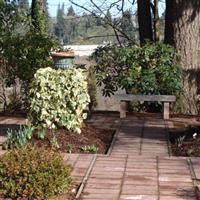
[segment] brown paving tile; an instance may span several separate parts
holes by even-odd
[[[118,193],[116,194],[110,194],[104,193],[103,196],[101,192],[100,194],[98,193],[94,193],[94,191],[91,193],[89,193],[83,192],[81,199],[86,200],[86,199],[89,200],[97,200],[97,199],[101,200],[99,199],[104,200],[118,200]]]
[[[197,198],[196,197],[186,196],[171,196],[173,195],[165,196],[161,195],[160,198],[160,200],[197,200]]]
[[[106,182],[102,183],[97,182],[99,183],[87,183],[87,186],[86,187],[90,188],[103,189],[120,190],[120,185],[118,182],[117,184],[115,183],[116,184],[112,183],[106,183],[108,182],[104,183]]]
[[[123,185],[122,190],[122,194],[121,192],[122,196],[124,194],[141,195],[139,194],[148,195],[157,195],[158,188],[156,187],[158,186],[150,185]]]
[[[151,196],[153,195],[121,195],[120,198],[120,200],[157,200],[157,198],[158,200],[157,195]]]

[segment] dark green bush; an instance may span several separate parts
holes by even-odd
[[[176,95],[180,93],[182,89],[182,72],[180,67],[174,64],[175,53],[174,49],[170,46],[162,43],[149,43],[144,46],[140,47],[129,47],[121,48],[114,46],[107,46],[98,48],[94,53],[92,57],[94,58],[97,64],[96,65],[97,82],[99,85],[103,85],[103,94],[108,97],[120,88],[125,89],[127,93],[138,94],[162,94],[169,95],[173,94]]]
[[[64,165],[62,157],[58,154],[52,151],[47,150],[39,148],[28,147],[24,147],[16,150],[13,150],[1,157],[0,164],[0,198],[23,199],[48,199],[68,189],[72,182],[72,180],[70,177],[70,168]]]

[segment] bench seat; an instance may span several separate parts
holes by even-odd
[[[163,102],[164,107],[163,110],[163,118],[165,119],[169,119],[169,115],[170,103],[175,102],[176,100],[176,96],[172,95],[141,95],[123,94],[116,94],[115,96],[118,101],[120,101],[120,118],[125,118],[126,116],[126,103],[129,101],[133,101],[146,102],[144,101],[151,102]]]

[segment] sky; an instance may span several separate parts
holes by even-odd
[[[49,9],[50,16],[55,17],[57,14],[57,10],[59,3],[61,6],[64,2],[65,8],[65,12],[67,12],[67,10],[71,5],[71,3],[67,0],[47,0]],[[88,0],[77,0],[75,1],[79,3],[79,4],[83,4],[85,6],[90,1]],[[160,10],[160,14],[162,14],[164,10],[164,3],[162,4],[160,4],[159,9]],[[76,6],[73,6],[76,13],[78,13],[78,14],[83,12],[84,11],[80,9],[75,7]],[[102,2],[105,0],[97,0],[95,2]],[[29,0],[29,4],[31,4],[31,0]],[[114,0],[108,0],[108,1],[112,2]]]

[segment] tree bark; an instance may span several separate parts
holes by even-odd
[[[152,21],[151,11],[150,6],[150,0],[139,0],[137,1],[138,9],[138,20],[139,30],[140,44],[143,45],[147,42],[145,41],[148,40],[152,41],[153,39]]]
[[[183,83],[184,89],[182,97],[182,104],[181,108],[183,113],[192,114],[197,114],[197,108],[196,103],[198,91],[198,87],[199,83],[198,82],[200,78],[200,65],[198,55],[200,47],[200,1],[196,0],[189,0],[191,1],[183,0],[167,0],[166,3],[167,8],[166,9],[166,14],[165,37],[165,42],[174,46],[177,52],[180,56],[180,60],[176,62],[178,62],[182,67],[184,71],[184,78]]]
[[[164,38],[164,42],[173,46],[174,46],[174,35],[173,22],[174,18],[173,13],[174,15],[173,2],[175,0],[166,0],[166,4],[165,19],[165,25]]]
[[[154,17],[153,21],[154,23],[154,33],[153,31],[154,37],[154,41],[159,41],[160,39],[160,21],[158,9],[158,0],[154,0],[154,10],[153,8]]]

